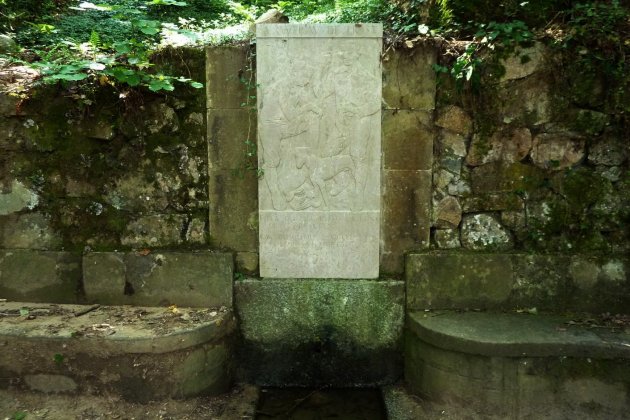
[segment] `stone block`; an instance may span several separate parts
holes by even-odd
[[[504,68],[505,72],[501,78],[501,82],[512,80],[521,79],[529,76],[542,69],[544,58],[545,49],[543,44],[537,43],[528,48],[517,48],[507,57],[501,60],[500,63]]]
[[[496,215],[480,213],[481,214],[469,214],[464,216],[461,225],[461,242],[463,247],[471,250],[502,251],[511,249],[514,245],[514,241],[511,234],[500,222]]]
[[[232,299],[233,262],[230,254],[206,252],[185,253],[179,252],[166,252],[162,253],[153,253],[145,256],[134,253],[125,255],[126,281],[133,293],[128,292],[128,300],[137,305],[158,305],[175,304],[179,306],[204,307],[232,307]]]
[[[473,168],[471,173],[472,189],[475,194],[503,192],[518,192],[532,190],[540,187],[543,179],[543,175],[542,171],[533,166],[519,163],[507,164],[500,162],[495,162]]]
[[[131,289],[126,286],[126,275],[125,254],[116,252],[92,252],[83,256],[83,286],[85,295],[88,302],[97,302],[101,304],[114,305],[123,303],[127,297],[125,295],[131,293]]]
[[[255,112],[245,109],[208,109],[207,117],[208,125],[208,140],[209,166],[211,171],[223,169],[244,170],[249,164],[252,157],[247,153],[255,153],[254,147],[257,137],[257,122]],[[251,142],[251,147],[246,144],[247,140]]]
[[[215,247],[244,252],[258,252],[258,193],[257,189],[258,179],[254,171],[247,170],[235,171],[227,170],[211,170],[209,181],[209,225],[210,243]]]
[[[509,123],[517,123],[528,126],[533,125],[538,126],[546,123],[551,120],[552,106],[549,83],[543,78],[538,76],[534,76],[517,80],[513,80],[502,84],[497,95],[497,99],[499,106],[499,115],[503,115],[503,121]]]
[[[601,313],[608,312],[612,314],[621,313],[627,313],[630,306],[630,257],[623,255],[612,255],[602,256],[577,254],[572,256],[562,268],[567,279],[567,307],[576,311],[587,311],[595,313]]]
[[[151,306],[160,306],[171,305],[195,307],[232,307],[232,297],[233,263],[231,254],[207,252],[166,252],[143,255],[136,253],[89,253],[84,257],[83,282],[87,301],[105,304],[127,304]]]
[[[260,211],[260,277],[283,278],[287,277],[298,278],[377,278],[379,274],[379,225],[380,211],[344,212],[288,212]]]
[[[499,130],[494,133],[488,138],[477,135],[473,136],[469,152],[466,159],[466,163],[471,166],[477,166],[491,162],[501,161],[507,163],[512,163],[522,161],[529,153],[532,147],[532,138],[530,130],[526,128],[512,128]]]
[[[519,211],[524,210],[524,201],[519,195],[511,192],[504,193],[497,193],[481,194],[464,197],[462,200],[462,208],[465,213],[494,211]]]
[[[438,115],[435,122],[436,126],[443,128],[460,135],[467,138],[471,133],[473,128],[473,123],[472,119],[468,113],[460,107],[453,105],[449,105],[438,110]]]
[[[460,233],[458,229],[436,229],[434,235],[435,241],[435,245],[440,249],[455,249],[461,247],[460,237]]]
[[[404,254],[414,248],[424,248],[429,247],[431,219],[431,171],[384,170],[383,204],[381,230],[382,239],[381,248],[381,272],[400,275],[404,270]]]
[[[61,237],[51,228],[49,220],[42,213],[27,213],[23,214],[6,216],[0,216],[0,247],[10,249],[38,249],[45,250],[58,248],[61,244]]]
[[[1,250],[0,255],[0,297],[11,300],[29,302],[70,303],[77,303],[81,274],[81,260],[80,255],[68,252],[53,252],[22,250]]]
[[[143,216],[133,221],[127,226],[126,231],[121,238],[121,244],[134,247],[161,247],[178,245],[183,242],[182,234],[183,228],[188,219],[186,215],[174,214],[156,214],[158,215]]]
[[[382,130],[383,148],[383,164],[385,169],[402,170],[427,170],[431,169],[433,157],[433,142],[434,132],[432,126],[432,115],[424,111],[396,110],[385,110],[383,114],[383,126]]]
[[[569,257],[561,255],[536,255],[516,254],[513,258],[514,280],[515,278],[514,288],[510,301],[510,307],[554,311],[562,311],[567,310],[568,298],[568,278]]]
[[[206,76],[207,108],[212,109],[241,109],[244,103],[248,103],[248,85],[253,93],[256,84],[248,58],[249,48],[244,46],[212,46],[206,48]]]
[[[257,27],[258,134],[258,167],[265,172],[259,182],[260,273],[262,277],[331,278],[377,278],[379,265],[381,140],[382,72],[381,66],[382,24],[299,24],[295,25],[265,24]]]
[[[407,310],[458,308],[468,308],[483,309],[503,307],[509,298],[514,284],[513,264],[509,255],[477,254],[408,254],[406,260]]]
[[[35,192],[27,188],[19,181],[13,180],[9,191],[5,192],[0,192],[0,216],[6,215],[27,209],[30,210],[34,209],[39,203],[39,197]]]
[[[238,252],[235,259],[236,271],[242,273],[244,273],[252,275],[258,273],[259,263],[259,257],[258,253],[250,252]]]
[[[555,170],[560,170],[572,167],[581,162],[585,155],[585,141],[568,134],[552,133],[543,133],[535,137],[533,141],[531,155],[532,160],[535,165],[544,169]]]
[[[436,75],[432,66],[436,63],[436,50],[429,46],[418,46],[412,49],[389,49],[383,60],[383,99],[386,108],[395,109],[410,109],[431,110],[435,109]]]
[[[241,323],[245,376],[249,380],[262,385],[277,386],[365,386],[392,382],[400,375],[401,361],[398,354],[404,315],[404,283],[399,281],[277,279],[237,281],[235,285],[235,303]]]

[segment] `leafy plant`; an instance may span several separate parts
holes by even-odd
[[[30,65],[41,71],[43,83],[71,82],[89,79],[100,84],[124,84],[132,87],[143,86],[154,92],[174,90],[176,83],[183,83],[195,88],[201,88],[202,84],[185,77],[151,72],[150,57],[157,45],[150,38],[161,31],[161,22],[143,18],[137,9],[124,6],[96,6],[89,3],[82,3],[83,8],[105,12],[113,11],[128,22],[133,29],[145,38],[131,38],[109,44],[104,42],[98,32],[92,30],[88,41],[80,43],[65,41],[55,45],[47,51],[37,51],[42,59]],[[149,4],[181,6],[185,2],[161,0],[152,0]]]
[[[58,353],[55,353],[53,356],[53,360],[55,363],[55,364],[59,365],[63,364],[65,358],[62,354]]]
[[[520,45],[533,41],[533,34],[524,22],[516,20],[504,23],[492,22],[485,24],[479,24],[473,40],[455,60],[451,67],[440,65],[434,65],[434,70],[439,73],[449,74],[454,78],[457,88],[461,90],[467,82],[475,90],[479,90],[481,82],[481,69],[487,63],[488,57],[495,59],[502,55],[512,53]],[[485,53],[495,51],[499,53],[491,56]]]

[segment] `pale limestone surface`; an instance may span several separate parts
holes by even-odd
[[[265,24],[257,28],[257,55],[259,168],[265,171],[259,182],[260,271],[261,277],[326,278],[378,278],[379,251],[381,140],[381,101],[382,91],[381,62],[382,28],[380,24],[305,25]]]

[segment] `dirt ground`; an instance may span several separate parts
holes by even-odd
[[[9,390],[0,390],[0,419],[31,420],[39,419],[54,420],[93,420],[110,419],[123,420],[146,419],[176,420],[209,419],[226,420],[253,419],[259,394],[257,387],[249,385],[238,385],[230,393],[217,397],[203,397],[184,400],[169,400],[145,404],[130,403],[113,396],[87,396],[49,395]]]

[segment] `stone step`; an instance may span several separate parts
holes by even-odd
[[[630,408],[630,326],[626,325],[589,327],[564,316],[505,313],[461,312],[413,312],[408,314],[406,325],[405,361],[405,378],[412,392],[440,401],[452,401],[476,408],[479,412],[507,416],[511,418],[538,418],[551,413],[590,413],[597,418],[624,418]]]
[[[142,402],[167,398],[180,398],[198,395],[215,395],[226,391],[232,383],[234,365],[233,358],[236,322],[233,312],[225,308],[215,309],[163,307],[105,306],[4,302],[0,304],[0,350],[4,356],[0,360],[0,387],[23,389],[48,393],[93,394],[111,394],[120,396],[127,400]]]

